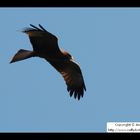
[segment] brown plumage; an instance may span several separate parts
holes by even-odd
[[[40,57],[46,59],[63,77],[66,83],[68,92],[70,92],[69,93],[71,97],[74,93],[74,98],[78,98],[79,101],[80,97],[83,97],[84,91],[85,90],[86,92],[86,89],[84,81],[81,70],[78,64],[75,62],[74,61],[71,55],[67,52],[63,50],[59,49],[57,37],[46,30],[39,24],[39,28],[31,24],[29,25],[33,28],[27,28],[22,31],[23,32],[27,34],[28,34],[29,38],[33,48],[33,51],[31,51],[20,49],[15,55],[12,59],[10,63],[11,63],[22,60],[32,57]]]

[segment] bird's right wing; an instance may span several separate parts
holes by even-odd
[[[54,54],[61,53],[61,52],[58,45],[58,41],[57,37],[46,30],[39,24],[39,26],[40,28],[37,27],[31,24],[29,24],[33,27],[31,28],[25,28],[22,32],[26,33],[27,34],[28,34],[30,41],[33,47],[33,50],[38,52],[41,53],[48,55]]]

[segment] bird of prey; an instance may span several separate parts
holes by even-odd
[[[49,32],[43,27],[39,24],[39,27],[33,26],[35,25],[30,24],[31,27],[27,28],[25,28],[22,32],[27,34],[32,45],[33,49],[32,51],[21,49],[15,54],[10,63],[11,63],[33,57],[38,57],[43,58],[49,62],[63,77],[67,86],[67,90],[69,93],[71,98],[73,94],[75,99],[78,98],[78,101],[84,94],[84,89],[86,92],[86,88],[81,70],[79,66],[74,60],[72,56],[67,52],[59,48],[58,43],[58,39],[56,36]]]

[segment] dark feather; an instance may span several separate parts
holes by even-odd
[[[43,27],[43,25],[42,27],[39,23],[39,26],[42,30],[47,32]]]
[[[42,26],[39,23],[39,28],[31,24],[29,25],[33,28],[27,28],[23,30],[23,32],[28,34],[29,38],[33,48],[33,51],[24,50],[22,49],[16,53],[11,62],[11,63],[14,62],[26,59],[32,57],[37,56],[45,59],[62,75],[64,79],[67,86],[67,91],[69,92],[70,96],[74,95],[74,98],[78,98],[78,101],[84,94],[84,89],[86,92],[86,88],[83,77],[80,67],[77,63],[73,61],[71,55],[65,51],[61,51],[59,48],[58,44],[58,40],[56,36],[49,32]]]
[[[35,26],[31,24],[29,25],[39,31],[43,31],[42,30]]]

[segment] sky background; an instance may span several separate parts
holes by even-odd
[[[106,122],[140,122],[140,35],[140,8],[0,8],[0,65],[1,63],[0,72],[0,132],[106,132]],[[27,35],[19,31],[25,27],[29,27],[29,24],[37,25],[40,24],[50,32],[56,35],[59,39],[59,47],[69,51],[80,65],[84,78],[87,90],[80,101],[76,100],[68,94],[65,83],[61,75],[46,61],[40,58],[33,58],[15,63],[9,64],[10,61],[16,52],[21,49],[33,50]]]

